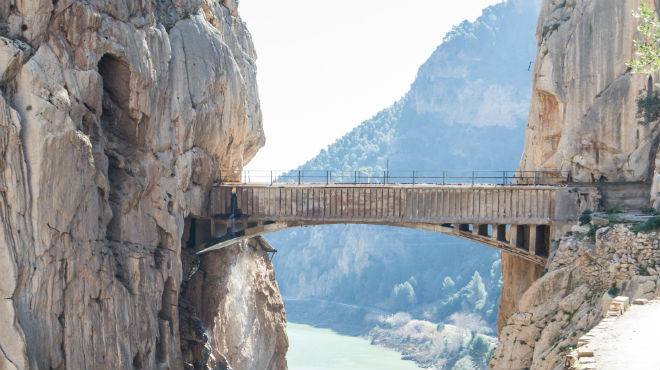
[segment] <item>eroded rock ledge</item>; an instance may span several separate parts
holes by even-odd
[[[614,296],[619,294],[635,298],[653,298],[660,294],[660,232],[634,233],[629,225],[619,224],[598,229],[593,238],[587,234],[578,233],[563,239],[548,266],[547,272],[526,291],[519,303],[518,310],[508,320],[499,335],[500,343],[490,365],[495,369],[562,369],[565,355],[577,344],[577,339],[587,332],[601,320]]]

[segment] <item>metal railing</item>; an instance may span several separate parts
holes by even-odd
[[[413,185],[475,185],[479,184],[506,185],[559,185],[571,182],[570,172],[549,170],[541,171],[412,171],[375,171],[367,170],[345,171],[299,170],[287,171],[260,170],[221,170],[220,178],[223,184],[237,183],[271,185],[297,184],[334,185],[386,185],[390,184]]]

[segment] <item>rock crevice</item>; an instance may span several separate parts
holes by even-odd
[[[225,167],[241,168],[264,143],[256,82],[255,54],[250,37],[233,1],[160,1],[155,4],[134,0],[119,3],[95,0],[85,2],[34,0],[0,4],[0,245],[0,268],[8,273],[0,284],[0,349],[0,368],[21,369],[190,368],[182,351],[179,301],[185,272],[181,242],[187,216],[205,214],[209,189]],[[270,265],[257,253],[244,253],[243,259],[225,259],[214,268],[232,272],[232,277],[255,291],[243,312],[216,310],[215,322],[222,328],[231,317],[256,317],[261,294],[276,303],[261,320],[252,320],[255,330],[237,338],[239,331],[218,333],[215,343],[240,340],[262,356],[270,354],[278,369],[286,368],[282,349],[286,350],[283,310]],[[211,352],[224,357],[233,369],[250,369],[261,366],[224,347],[213,347]],[[246,287],[235,284],[222,299],[232,299]],[[231,264],[248,264],[249,270]],[[227,252],[238,253],[238,246]]]

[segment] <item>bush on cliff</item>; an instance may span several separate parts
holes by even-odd
[[[656,217],[651,218],[646,221],[642,223],[637,224],[632,227],[632,231],[636,233],[643,232],[648,232],[660,229],[660,216],[656,216]]]

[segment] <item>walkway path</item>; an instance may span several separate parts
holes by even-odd
[[[623,315],[609,323],[604,331],[590,342],[590,348],[594,350],[596,367],[600,370],[620,370],[624,369],[639,370],[660,370],[660,301],[656,300],[643,305],[634,305]]]

